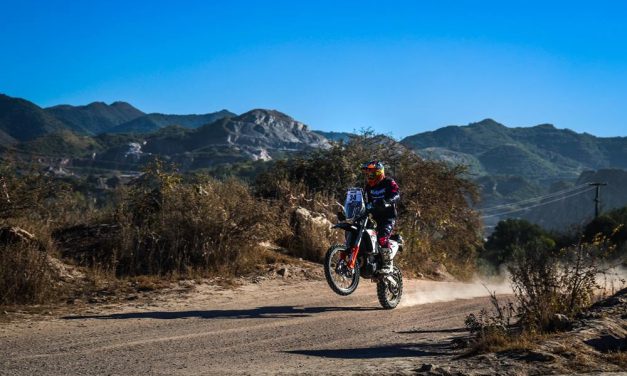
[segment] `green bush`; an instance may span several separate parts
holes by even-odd
[[[534,244],[540,244],[542,249],[551,250],[555,249],[555,242],[550,235],[539,226],[522,219],[507,219],[499,222],[494,231],[488,238],[480,255],[481,258],[487,261],[496,267],[512,262],[517,256],[517,252],[523,250],[527,245]]]

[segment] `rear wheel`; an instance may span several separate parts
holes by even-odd
[[[324,269],[326,280],[333,291],[340,295],[345,296],[351,294],[357,287],[360,279],[359,264],[357,261],[353,270],[350,269],[347,264],[347,259],[349,256],[346,246],[341,244],[330,246],[325,256]]]
[[[384,309],[394,309],[400,302],[403,290],[402,272],[398,267],[394,266],[392,273],[387,276],[382,277],[377,283],[377,294],[379,302]]]

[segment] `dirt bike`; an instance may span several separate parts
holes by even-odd
[[[394,265],[392,273],[384,274],[379,272],[383,261],[373,221],[369,215],[373,209],[371,202],[366,205],[362,188],[350,188],[347,193],[343,212],[338,213],[339,222],[332,227],[345,230],[345,243],[331,246],[325,255],[324,269],[326,279],[331,289],[339,295],[346,296],[354,292],[358,285],[361,277],[368,278],[377,283],[377,298],[384,309],[393,309],[399,304],[403,289],[402,273],[398,267]],[[403,239],[397,234],[390,236],[391,260],[397,253],[402,251]]]

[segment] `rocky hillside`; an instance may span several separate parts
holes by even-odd
[[[311,131],[308,126],[276,110],[255,109],[236,117],[223,119],[207,126],[200,128],[198,134],[200,139],[207,137],[217,143],[272,149],[287,150],[299,150],[309,147],[328,147],[328,141],[323,137]]]
[[[51,107],[45,109],[45,111],[63,122],[73,131],[81,134],[94,135],[111,131],[112,128],[145,115],[142,111],[125,102],[118,101],[108,105],[102,102],[96,102],[83,106],[59,105]]]
[[[140,160],[153,155],[160,155],[174,161],[185,169],[205,168],[226,163],[273,159],[278,156],[283,156],[313,148],[328,147],[329,143],[325,138],[313,132],[304,124],[280,112],[273,110],[256,109],[235,117],[226,117],[196,129],[192,129],[176,126],[165,127],[156,132],[144,135],[135,135],[133,141],[115,144],[95,156],[95,162],[114,161],[118,163],[127,163]]]

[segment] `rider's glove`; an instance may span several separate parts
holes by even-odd
[[[385,208],[387,203],[386,202],[384,199],[381,199],[374,201],[374,206],[379,209]]]

